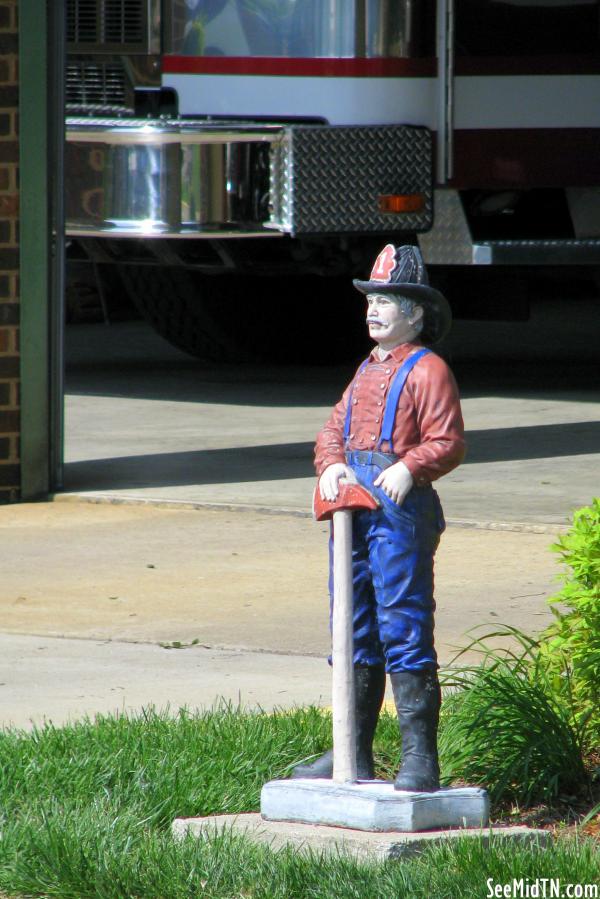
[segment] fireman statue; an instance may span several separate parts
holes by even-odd
[[[442,340],[451,326],[451,312],[445,297],[429,285],[420,250],[412,246],[395,247],[389,244],[379,253],[368,281],[354,280],[355,287],[367,297],[367,327],[376,346],[361,366],[317,438],[315,457],[321,498],[332,501],[337,497],[340,478],[356,480],[378,497],[380,509],[355,513],[353,524],[353,617],[356,712],[357,766],[359,779],[374,778],[372,743],[385,691],[386,671],[390,676],[402,739],[402,763],[394,784],[397,790],[424,792],[439,788],[437,730],[441,698],[434,641],[433,559],[444,524],[442,508],[431,483],[461,464],[465,449],[463,424],[457,385],[446,363],[427,347]],[[330,750],[311,764],[298,765],[291,777],[332,778],[333,756]]]

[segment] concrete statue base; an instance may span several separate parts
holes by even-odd
[[[263,787],[261,794],[261,816],[268,821],[281,821],[328,825],[377,832],[415,832],[448,828],[485,828],[489,821],[489,799],[486,790],[470,787],[441,789],[435,792],[423,793],[396,791],[392,783],[378,780],[344,784],[322,779],[297,779],[267,782]]]

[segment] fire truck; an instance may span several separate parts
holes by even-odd
[[[205,359],[251,358],[263,344],[282,346],[282,320],[289,336],[314,329],[313,315],[323,316],[325,287],[335,278],[365,275],[383,242],[418,242],[432,273],[450,293],[452,272],[514,272],[525,266],[577,266],[595,274],[600,260],[600,2],[596,0],[67,0],[67,65],[66,228],[71,256],[91,262],[95,271],[116,270],[141,313],[172,343]]]

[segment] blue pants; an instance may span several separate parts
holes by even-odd
[[[373,486],[373,482],[383,469],[370,454],[349,452],[348,461],[360,483],[376,495],[381,504],[379,510],[355,512],[353,522],[354,664],[362,666],[383,665],[389,673],[436,668],[438,663],[433,638],[435,602],[433,595],[433,561],[440,534],[445,526],[439,498],[431,487],[413,487],[400,507],[380,489]],[[330,591],[333,603],[332,574],[330,574]]]

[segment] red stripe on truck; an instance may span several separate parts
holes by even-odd
[[[431,58],[423,59],[399,59],[310,58],[260,57],[210,57],[165,55],[162,61],[163,73],[188,74],[288,76],[313,77],[415,77],[432,76],[436,74],[436,60]]]

